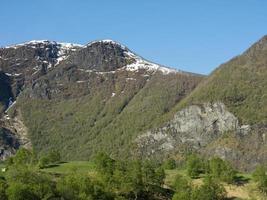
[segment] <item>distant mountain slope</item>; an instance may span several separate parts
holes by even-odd
[[[242,123],[247,124],[267,123],[267,36],[265,36],[241,55],[234,58],[228,62],[222,65],[217,69],[204,81],[185,99],[184,98],[183,104],[179,104],[179,108],[184,107],[188,105],[201,103],[209,101],[221,101],[225,103],[230,111],[236,115]]]
[[[116,42],[110,40],[94,41],[84,46],[77,46],[74,50],[68,51],[62,60],[57,53],[62,46],[50,41],[32,42],[11,47],[12,51],[18,50],[25,48],[35,52],[40,42],[40,51],[52,49],[55,54],[41,53],[48,56],[30,56],[30,64],[25,65],[25,71],[19,72],[23,78],[23,85],[18,97],[16,105],[8,111],[9,117],[21,111],[24,124],[28,129],[28,133],[34,149],[39,153],[43,153],[51,149],[59,149],[65,159],[87,159],[96,152],[107,150],[115,156],[120,156],[125,158],[131,154],[133,140],[144,131],[156,126],[161,122],[166,120],[163,115],[169,112],[173,106],[191,92],[203,78],[203,76],[179,71],[161,66],[148,61],[133,53],[126,47]],[[5,73],[13,74],[11,78],[15,77],[13,70],[23,69],[22,65],[12,68],[6,63],[2,68]],[[39,60],[42,67],[35,71],[34,67]],[[4,55],[9,49],[2,49]],[[39,76],[35,76],[40,71]]]

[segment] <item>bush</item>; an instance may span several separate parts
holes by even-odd
[[[62,197],[66,200],[74,200],[72,199],[79,200],[85,200],[89,199],[92,200],[101,199],[106,200],[113,199],[113,197],[109,194],[105,192],[104,191],[101,186],[91,181],[92,180],[88,177],[80,174],[73,174],[75,173],[68,175],[60,179],[57,184],[57,189],[61,197]]]
[[[13,183],[8,187],[7,192],[8,200],[39,200],[40,198],[38,196],[37,197],[29,186],[22,183]]]
[[[197,178],[204,170],[203,163],[201,159],[196,155],[195,156],[194,154],[189,156],[188,155],[186,164],[187,166],[187,171],[188,175],[192,178]]]
[[[163,168],[169,170],[175,169],[176,167],[176,163],[174,159],[170,159],[166,160],[163,164]]]
[[[15,155],[15,156],[10,158],[7,163],[8,163],[9,166],[14,165],[18,165],[16,166],[23,165],[30,165],[34,164],[35,158],[34,153],[29,150],[24,148],[20,148]]]
[[[236,171],[231,167],[230,163],[229,163],[225,161],[220,158],[211,158],[213,159],[209,160],[208,170],[207,170],[211,177],[215,178],[219,180],[222,181],[229,183],[234,183],[236,175]]]
[[[11,190],[11,193],[9,191],[9,196],[12,195],[11,196],[17,192],[20,193],[18,194],[23,193],[27,191],[31,193],[36,199],[47,199],[54,196],[55,191],[54,190],[54,184],[51,177],[47,175],[41,173],[32,168],[22,166],[20,167],[12,168],[8,170],[6,175],[7,181],[9,185],[8,191]],[[13,186],[14,184],[14,189],[10,189],[10,186]]]
[[[7,200],[7,198],[6,191],[8,186],[7,185],[6,181],[5,181],[1,179],[0,180],[0,200]]]
[[[253,178],[257,184],[257,185],[259,189],[262,193],[267,194],[267,167],[261,165],[257,167],[253,174]]]
[[[193,191],[192,200],[224,200],[226,197],[226,192],[223,186],[216,181],[216,180],[209,176],[205,178],[204,183],[203,185]]]
[[[60,151],[51,150],[53,151],[51,151],[46,155],[42,156],[39,160],[39,166],[40,168],[44,168],[51,164],[56,164],[60,162],[61,160],[61,156],[59,152]]]

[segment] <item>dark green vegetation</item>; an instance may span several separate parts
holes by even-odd
[[[239,200],[248,200],[248,198],[240,198],[240,196],[231,196],[231,188],[239,187],[242,181],[255,183],[244,175],[237,174],[236,172],[229,174],[225,166],[232,171],[232,169],[227,162],[217,158],[203,161],[196,155],[189,156],[183,168],[182,165],[174,169],[165,171],[163,168],[166,164],[157,163],[149,161],[129,160],[115,160],[106,154],[102,153],[97,154],[92,161],[82,161],[66,163],[59,160],[58,153],[54,151],[42,157],[47,157],[54,162],[40,169],[39,164],[41,159],[36,157],[34,153],[22,148],[17,153],[15,156],[8,160],[2,168],[6,167],[6,172],[2,172],[0,180],[0,200],[43,200],[47,199],[76,200],[111,200],[115,199],[126,200],[166,200],[227,200],[239,197]],[[257,199],[263,199],[266,191],[266,168],[260,166],[253,174],[253,178],[257,187]],[[201,166],[201,173],[196,177],[191,178],[188,174],[192,171],[192,167]],[[224,177],[231,177],[231,182],[227,179]]]

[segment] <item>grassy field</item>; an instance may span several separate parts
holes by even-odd
[[[64,162],[60,164],[55,165],[51,165],[47,168],[43,169],[42,171],[50,173],[59,174],[65,174],[73,172],[84,173],[93,173],[94,171],[94,167],[93,163],[86,161],[74,161],[70,162]]]

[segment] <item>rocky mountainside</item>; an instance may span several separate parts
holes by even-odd
[[[190,152],[198,152],[206,156],[218,156],[230,161],[237,167],[244,170],[250,170],[257,164],[267,161],[267,143],[266,139],[267,129],[267,81],[267,37],[265,36],[243,54],[222,65],[206,78],[201,75],[171,69],[148,61],[134,53],[126,47],[111,40],[94,41],[86,45],[78,45],[45,41],[33,41],[0,49],[0,99],[1,117],[0,121],[1,133],[0,147],[1,151],[0,157],[3,159],[12,154],[21,146],[32,148],[40,155],[52,149],[60,150],[64,160],[87,160],[99,151],[107,151],[114,157],[127,158],[136,156],[148,158],[161,159],[172,157],[178,160]]]
[[[147,132],[142,135],[136,140],[138,153],[146,157],[171,155],[176,157],[189,151],[196,151],[208,156],[218,156],[231,161],[235,165],[244,170],[250,170],[258,163],[264,163],[267,159],[267,139],[266,141],[267,128],[267,35],[259,41],[241,55],[234,58],[216,69],[209,77],[204,80],[185,98],[177,104],[173,110],[174,116],[170,121],[160,127]]]
[[[14,134],[21,145],[32,147],[40,154],[53,149],[58,149],[65,159],[87,159],[98,151],[108,151],[115,156],[125,157],[130,156],[134,138],[144,131],[156,126],[166,119],[167,113],[182,99],[192,91],[203,78],[203,76],[175,70],[152,63],[131,52],[128,48],[116,42],[109,40],[102,40],[93,42],[83,46],[44,41],[35,41],[0,49],[0,65],[3,76],[0,81],[5,82],[3,89],[1,87],[1,101],[3,110],[1,122],[1,126]],[[16,126],[11,125],[16,121]]]

